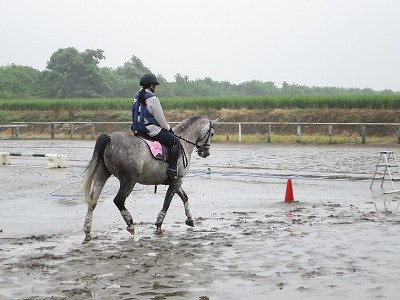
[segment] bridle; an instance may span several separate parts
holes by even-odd
[[[211,134],[211,132],[213,128],[211,120],[210,121],[210,126],[208,131],[201,139],[197,139],[196,142],[193,142],[186,139],[180,136],[174,134],[177,138],[186,142],[196,147],[196,152],[200,153],[208,149],[209,149],[210,146],[211,145],[206,142],[209,141]],[[183,162],[184,169],[185,168],[188,166],[188,161],[184,149],[181,144],[181,150]],[[204,139],[207,141],[203,144],[199,145],[198,143]]]
[[[203,140],[204,140],[205,138],[206,142],[210,139],[212,129],[214,128],[211,121],[208,122],[210,122],[210,126],[208,131],[201,139],[197,139],[195,143],[188,140],[180,136],[174,135],[181,140],[182,140],[196,147],[196,151],[199,152],[201,152],[205,150],[210,147],[210,144],[206,143],[200,145],[198,143]]]

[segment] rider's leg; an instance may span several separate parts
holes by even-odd
[[[179,156],[179,144],[175,144],[170,147],[170,159],[169,166],[167,172],[169,177],[173,177],[177,176],[177,163]]]
[[[177,161],[179,157],[180,149],[180,142],[178,138],[176,136],[164,129],[163,129],[153,138],[169,147],[170,151],[170,160],[168,169],[167,174],[168,172],[168,176],[173,178],[177,176]]]

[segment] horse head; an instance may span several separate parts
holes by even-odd
[[[214,120],[210,120],[208,117],[200,116],[194,116],[185,120],[173,128],[175,135],[181,140],[195,147],[197,152],[200,157],[205,158],[210,155],[210,143],[211,139],[214,134],[214,125],[217,123],[218,119]]]
[[[218,121],[218,119],[212,120],[207,119],[209,118],[205,118],[209,122],[206,122],[202,129],[198,139],[196,141],[195,145],[197,149],[197,153],[200,157],[205,158],[209,156],[210,154],[210,148],[211,138],[213,137],[214,133],[214,126]]]

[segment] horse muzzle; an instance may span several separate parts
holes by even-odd
[[[210,153],[209,149],[203,149],[201,150],[200,150],[197,152],[200,157],[205,158],[209,156],[210,154]]]

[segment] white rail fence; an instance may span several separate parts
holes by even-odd
[[[11,128],[12,132],[11,134],[13,138],[20,138],[20,128],[23,127],[27,127],[27,125],[25,124],[0,124],[0,129],[3,128],[7,129]]]
[[[330,143],[335,131],[342,133],[347,130],[357,132],[361,139],[361,143],[366,143],[367,136],[375,135],[378,131],[388,137],[395,137],[398,144],[400,144],[400,123],[332,123],[278,122],[218,122],[217,134],[221,135],[238,134],[238,142],[242,142],[242,136],[246,134],[252,134],[249,131],[265,134],[267,143],[271,142],[272,134],[276,132],[292,132],[296,137],[296,142],[301,142],[303,133],[313,132],[325,133]],[[61,134],[66,135],[73,139],[80,134],[82,139],[90,136],[91,140],[96,138],[96,129],[99,134],[103,132],[108,133],[114,131],[130,131],[131,122],[12,122],[12,127],[25,128],[31,129],[36,126],[44,126],[43,132],[49,135],[50,139],[55,139],[57,134]],[[14,137],[19,138],[22,132],[18,131],[18,136]],[[176,125],[179,122],[169,122]]]

